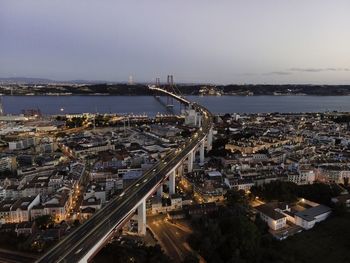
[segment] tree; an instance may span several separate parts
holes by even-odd
[[[259,186],[253,186],[250,190],[252,194],[268,201],[276,200],[280,201],[289,202],[293,202],[297,200],[297,198],[305,198],[311,201],[327,205],[331,205],[331,198],[336,196],[340,194],[339,187],[333,187],[331,184],[317,183],[306,185],[297,185],[291,182],[275,181],[270,183]]]
[[[232,207],[236,206],[238,204],[243,205],[247,205],[247,198],[244,190],[239,190],[231,189],[227,191],[224,196],[225,197],[227,206]]]
[[[73,223],[74,227],[78,227],[80,224],[80,222],[77,218],[76,221],[75,219]]]
[[[57,138],[62,137],[68,136],[67,135],[67,133],[60,131],[61,132],[57,132],[56,135]]]
[[[189,138],[191,136],[191,132],[188,130],[185,130],[181,131],[181,136],[184,138]]]
[[[252,194],[268,201],[276,200],[280,201],[291,202],[296,201],[298,196],[298,185],[295,184],[291,182],[274,181],[268,184],[266,184],[259,186],[253,186],[250,190]]]
[[[311,185],[303,185],[298,187],[298,196],[301,197],[305,198],[314,202],[321,203],[321,204],[330,205],[332,204],[331,199],[331,198],[339,195],[340,191],[339,187],[329,184],[319,183],[315,183]]]
[[[84,124],[83,123],[86,119],[86,117],[74,117],[71,119],[67,119],[66,124],[66,126],[70,128],[75,128],[80,127]]]
[[[123,263],[127,262],[146,263],[172,263],[171,259],[164,254],[159,245],[151,246],[140,245],[132,244],[128,244],[127,246],[121,245],[115,243],[111,243],[102,249],[100,253],[95,256],[93,261],[97,263],[101,262],[106,262]]]
[[[13,174],[13,172],[7,169],[5,170],[0,172],[0,177],[4,178],[7,177],[11,177]]]
[[[219,138],[217,139],[213,142],[212,147],[214,149],[220,149],[224,148],[226,144],[227,144],[229,140],[226,138]]]
[[[265,234],[268,233],[269,228],[266,222],[262,220],[260,216],[258,215],[256,215],[255,220],[254,222],[261,234]]]
[[[199,263],[199,259],[195,254],[191,254],[189,255],[185,258],[186,259],[181,262],[183,263]]]
[[[231,151],[223,148],[219,148],[221,149],[213,149],[208,152],[208,156],[212,156],[223,157],[227,156],[231,154]]]
[[[347,208],[345,204],[340,202],[336,203],[334,206],[334,210],[333,208],[335,215],[340,216],[344,216],[347,212]]]
[[[42,215],[44,216],[40,216],[35,219],[35,222],[38,228],[41,229],[46,230],[44,229],[50,228],[48,227],[54,223],[52,216],[51,218],[51,215]]]
[[[203,256],[208,263],[227,262],[258,262],[260,255],[260,233],[256,226],[245,216],[233,214],[230,209],[226,208],[226,209],[217,214],[204,216],[193,221],[193,225],[195,230],[189,239],[190,245]],[[232,194],[232,197],[237,195]]]

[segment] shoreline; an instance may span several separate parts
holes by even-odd
[[[105,97],[132,97],[155,96],[151,94],[104,94],[92,93],[90,94],[76,93],[73,94],[0,94],[0,96],[7,97],[44,97],[59,97],[80,96],[84,96]],[[279,95],[269,94],[259,94],[249,95],[227,94],[223,94],[219,96],[211,95],[188,94],[181,94],[184,96],[207,97],[226,97],[224,96],[231,97],[261,97],[265,96],[274,97],[346,97],[350,96],[350,94],[283,94]]]

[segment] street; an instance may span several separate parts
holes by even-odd
[[[185,257],[191,253],[191,249],[187,243],[187,238],[191,232],[187,227],[183,227],[180,225],[177,226],[167,221],[165,215],[157,215],[147,217],[149,229],[154,233],[155,237],[159,242],[166,254],[170,257],[176,262],[182,262],[185,258]]]
[[[37,259],[37,256],[27,253],[15,251],[4,249],[0,249],[0,262],[9,263],[19,263],[34,262],[35,259]]]

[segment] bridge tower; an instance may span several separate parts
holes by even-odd
[[[156,85],[155,83],[156,87],[158,87],[159,89],[160,85],[160,79],[158,76],[156,79]]]
[[[167,78],[167,90],[170,92],[172,92],[176,94],[174,91],[174,88],[173,75],[168,75]],[[167,107],[172,108],[174,106],[173,99],[171,96],[167,96]]]

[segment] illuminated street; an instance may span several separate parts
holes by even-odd
[[[191,251],[187,242],[187,237],[191,232],[187,229],[183,227],[179,227],[173,224],[169,223],[164,215],[158,215],[156,216],[150,216],[146,219],[148,219],[148,225],[152,232],[154,233],[155,237],[159,242],[167,254],[173,259],[177,262],[182,262],[185,258],[185,257],[191,253]]]

